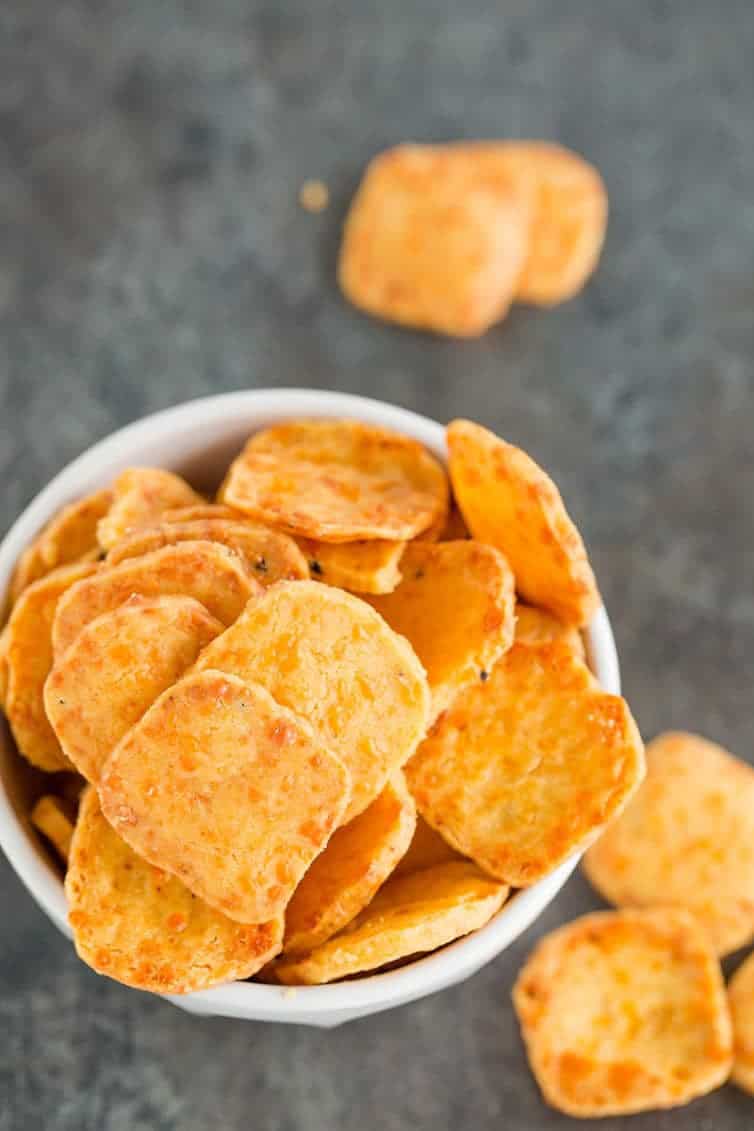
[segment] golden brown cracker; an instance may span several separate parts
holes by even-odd
[[[197,662],[201,670],[212,668],[262,683],[276,700],[310,721],[326,746],[341,758],[352,775],[352,799],[343,820],[351,820],[375,799],[392,773],[410,757],[425,732],[429,711],[429,693],[424,672],[410,645],[393,631],[365,602],[343,591],[310,581],[282,582],[266,591],[259,600],[251,603],[234,625],[208,647]]]
[[[406,547],[401,566],[403,580],[392,594],[367,599],[394,630],[408,639],[426,670],[432,696],[433,718],[447,708],[460,690],[489,670],[512,643],[514,630],[514,577],[503,555],[491,547],[469,541],[430,544],[417,542]]]
[[[99,552],[97,537],[97,524],[111,506],[112,496],[110,490],[101,490],[62,508],[48,524],[21,556],[11,581],[10,592],[11,602],[15,602],[27,586],[45,576],[54,569],[84,559],[96,558]]]
[[[260,521],[295,535],[336,543],[369,539],[402,540],[412,538],[432,523],[446,508],[448,491],[446,472],[419,442],[392,431],[350,419],[316,420],[299,419],[279,424],[254,435],[231,466],[220,493],[222,501]]]
[[[479,680],[462,692],[436,724],[405,770],[420,813],[453,846],[495,877],[520,888],[546,875],[573,852],[591,842],[626,803],[643,776],[643,746],[625,700],[596,690],[590,673],[568,646],[558,642],[536,647],[517,644],[496,664],[485,681]]]
[[[202,502],[196,504],[167,509],[159,516],[158,523],[165,523],[172,524],[221,519],[227,519],[233,521],[246,521],[246,517],[240,512],[220,503]]]
[[[395,876],[424,870],[437,865],[465,859],[444,840],[421,816],[417,814],[415,831],[408,849],[397,865],[394,871]]]
[[[89,787],[84,796],[73,840],[65,887],[76,949],[80,958],[99,973],[136,988],[163,994],[183,994],[253,975],[279,952],[282,942],[282,918],[252,925],[236,923],[195,896],[177,879],[142,859],[116,834],[101,813],[96,791]]]
[[[694,912],[719,955],[736,949],[754,939],[754,769],[713,743],[692,734],[673,732],[657,736],[647,747],[647,773],[645,782],[623,815],[611,825],[584,858],[583,867],[590,881],[607,900],[620,906],[677,905]]]
[[[70,587],[80,580],[96,573],[96,566],[89,564],[76,564],[59,567],[25,589],[14,606],[7,628],[8,633],[5,654],[7,669],[7,685],[5,701],[5,712],[20,753],[38,768],[49,772],[70,768],[46,716],[43,697],[44,684],[52,665],[53,651],[51,633],[57,606]]]
[[[281,579],[302,579],[310,575],[303,553],[289,536],[256,523],[221,518],[165,523],[137,531],[118,542],[107,555],[107,564],[111,565],[184,541],[208,541],[222,544],[243,558],[251,574],[260,584],[269,585]]]
[[[350,776],[341,761],[318,741],[309,725],[275,701],[263,687],[220,672],[207,670],[190,674],[163,694],[112,752],[101,772],[99,791],[104,814],[122,838],[145,859],[179,877],[196,895],[238,922],[257,923],[281,915],[303,874],[340,824],[350,797]]]
[[[517,170],[534,182],[533,210],[528,251],[524,268],[517,281],[515,300],[547,306],[563,302],[577,294],[597,266],[605,236],[608,212],[608,195],[599,172],[579,155],[561,146],[545,142],[508,142],[499,147],[513,172]]]
[[[734,1060],[731,1079],[740,1087],[754,1096],[754,954],[750,954],[736,970],[728,986],[728,997],[732,1019],[734,1039]]]
[[[580,659],[586,660],[586,653],[583,639],[578,629],[570,625],[566,625],[551,613],[519,601],[515,608],[516,623],[515,638],[518,643],[535,645],[548,643],[558,640],[568,645]]]
[[[107,513],[100,521],[97,528],[98,541],[103,549],[109,550],[122,538],[142,527],[153,525],[165,511],[174,508],[205,503],[204,499],[179,476],[164,469],[145,467],[124,469],[113,483],[113,502]]]
[[[30,818],[31,822],[45,837],[53,846],[62,860],[67,863],[74,828],[74,824],[69,808],[59,797],[52,795],[44,795],[38,799],[31,811]]]
[[[205,606],[210,613],[225,625],[233,622],[251,597],[260,592],[260,586],[250,575],[245,563],[238,555],[218,543],[201,541],[177,543],[111,567],[105,566],[83,584],[77,585],[61,600],[53,627],[53,641],[56,659],[61,657],[87,623],[122,604],[135,594],[145,597],[172,595],[191,596]]]
[[[359,593],[379,594],[392,592],[401,579],[400,563],[406,544],[402,541],[377,540],[348,543],[330,544],[311,539],[300,538],[297,543],[306,558],[311,576],[328,584]]]
[[[370,971],[407,957],[437,949],[483,926],[501,908],[509,889],[485,875],[469,862],[452,862],[420,872],[388,880],[368,907],[344,930],[322,945],[303,955],[282,958],[273,966],[272,977],[284,984],[319,984]]]
[[[472,149],[457,146],[402,145],[376,156],[367,168],[346,220],[338,267],[339,284],[347,298],[359,309],[388,321],[458,337],[476,337],[503,318],[514,296],[527,257],[532,194],[520,170],[511,170],[505,163],[480,160]]]
[[[731,1029],[720,967],[694,920],[682,911],[668,909],[648,911],[607,912],[587,915],[544,937],[527,961],[515,984],[513,996],[531,1067],[547,1103],[573,1116],[588,1117],[626,1114],[680,1105],[723,1084],[731,1067]]]
[[[371,900],[409,847],[416,824],[416,807],[399,770],[374,801],[360,814],[336,832],[325,849],[314,861],[300,883],[287,907],[284,953],[293,954],[310,950],[324,943],[354,919]]]
[[[45,684],[44,694],[47,716],[67,758],[86,779],[96,784],[105,761],[122,737],[143,715],[160,694],[177,681],[193,663],[201,650],[224,629],[194,598],[180,596],[136,597],[88,622],[54,666]]]
[[[455,420],[447,428],[450,474],[457,501],[473,537],[498,548],[506,555],[515,575],[518,592],[526,601],[550,611],[567,624],[581,627],[589,623],[600,604],[600,597],[581,537],[568,515],[557,487],[542,469],[525,453],[480,426],[464,420]]]

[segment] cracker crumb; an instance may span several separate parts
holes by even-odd
[[[327,186],[322,180],[308,179],[302,185],[299,192],[299,204],[306,211],[312,213],[319,213],[325,210],[329,203],[329,191]]]
[[[294,999],[297,995],[298,991],[296,987],[289,986],[282,990],[282,997],[285,999]]]

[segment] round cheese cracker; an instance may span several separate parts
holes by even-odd
[[[505,315],[515,293],[528,253],[532,197],[525,175],[508,163],[491,161],[467,145],[401,145],[376,156],[368,167],[346,218],[337,275],[344,294],[355,306],[379,318],[420,329],[461,337],[477,337]]]
[[[618,906],[673,905],[684,907],[696,915],[718,954],[726,954],[754,939],[754,769],[707,740],[687,733],[666,733],[648,744],[646,781],[626,811],[587,853],[582,864],[587,877],[605,898]]]
[[[482,427],[465,420],[455,420],[447,428],[450,475],[458,503],[473,537],[498,548],[506,555],[515,575],[517,590],[526,601],[550,611],[567,624],[581,627],[589,623],[600,604],[600,597],[581,537],[568,515],[557,487],[542,469],[521,450],[507,443]]]
[[[72,845],[65,886],[76,951],[82,960],[99,973],[138,989],[164,994],[183,994],[253,975],[279,952],[282,941],[282,917],[250,926],[234,922],[196,897],[177,879],[137,856],[110,826],[101,813],[96,792],[90,787],[83,797]]]
[[[585,660],[586,653],[582,636],[577,628],[565,624],[552,614],[536,607],[517,602],[515,609],[516,624],[515,629],[515,638],[518,643],[536,645],[559,641],[569,645],[580,659]]]
[[[401,566],[403,580],[392,594],[367,599],[394,630],[408,639],[426,670],[432,697],[433,718],[445,710],[461,689],[488,672],[513,641],[515,596],[513,575],[505,558],[492,547],[469,541],[459,541],[431,544],[416,542],[406,547]]]
[[[318,741],[309,725],[279,704],[262,687],[214,670],[192,673],[163,694],[109,756],[101,773],[99,789],[103,812],[119,834],[139,855],[177,876],[196,894],[231,918],[246,923],[259,923],[282,913],[304,873],[340,824],[350,797],[350,776],[341,761]]]
[[[407,781],[423,817],[454,847],[496,877],[519,888],[536,882],[578,849],[590,843],[627,802],[643,777],[643,746],[625,700],[596,690],[590,673],[568,646],[558,642],[537,647],[516,644],[495,666],[486,681],[479,680],[461,693],[437,723],[406,768]]]
[[[74,830],[74,823],[72,819],[73,806],[69,806],[58,797],[51,795],[45,795],[40,797],[33,807],[30,816],[31,823],[38,829],[53,846],[60,857],[64,862],[68,861],[71,842]]]
[[[53,626],[53,641],[56,659],[61,657],[86,625],[97,617],[119,606],[135,594],[146,597],[180,595],[193,597],[223,624],[228,625],[236,619],[249,599],[262,590],[250,575],[243,559],[226,547],[216,543],[200,541],[177,543],[111,567],[106,565],[83,583],[74,586],[60,602]]]
[[[352,420],[301,420],[276,425],[251,437],[240,456],[232,464],[220,493],[221,501],[263,522],[293,534],[336,543],[370,539],[403,540],[415,537],[447,508],[448,487],[445,471],[420,443],[396,432]]]
[[[392,592],[401,579],[400,563],[406,544],[402,541],[392,541],[378,540],[335,544],[300,538],[298,543],[307,560],[311,576],[325,583],[359,593],[379,594]]]
[[[586,915],[544,938],[529,958],[515,984],[513,996],[531,1067],[547,1103],[570,1115],[584,1117],[619,1115],[680,1105],[721,1085],[730,1071],[732,1046],[730,1022],[720,968],[693,918],[677,910],[659,909],[652,911],[611,912]]]
[[[52,630],[57,608],[62,597],[75,583],[96,573],[97,567],[91,564],[74,564],[60,567],[25,589],[14,606],[7,628],[5,663],[7,667],[7,684],[4,709],[19,751],[27,760],[40,769],[52,772],[70,767],[46,715],[43,697],[43,687],[53,662]]]
[[[754,954],[750,954],[746,960],[737,968],[728,986],[728,997],[732,1019],[734,1039],[734,1060],[731,1078],[741,1088],[754,1096]]]
[[[371,900],[408,848],[416,825],[416,807],[406,787],[405,780],[399,770],[376,798],[362,813],[336,832],[325,849],[307,871],[287,907],[284,952],[292,954],[310,950],[322,944],[353,920]]]
[[[163,469],[144,467],[126,469],[117,477],[113,486],[113,502],[107,513],[100,521],[97,528],[97,535],[100,546],[108,551],[120,540],[141,527],[153,525],[167,509],[205,503],[204,499],[179,476]]]
[[[98,555],[97,524],[108,510],[112,501],[112,493],[108,490],[102,490],[66,506],[60,510],[22,555],[13,575],[10,588],[11,602],[15,602],[26,587],[60,566],[74,563],[88,556],[93,558]]]
[[[303,554],[291,537],[250,521],[219,519],[206,519],[172,523],[163,522],[158,526],[142,529],[123,539],[114,546],[107,556],[107,564],[111,565],[152,552],[165,546],[187,541],[207,541],[221,544],[240,555],[244,560],[250,573],[260,584],[269,585],[284,579],[289,580],[307,578],[310,572]]]
[[[417,873],[388,880],[368,907],[344,930],[321,946],[304,955],[280,959],[271,970],[272,978],[283,984],[320,984],[376,969],[404,958],[437,949],[483,926],[501,907],[509,890],[483,874],[470,862],[452,862]]]
[[[522,141],[506,143],[498,147],[512,171],[519,171],[533,187],[533,208],[527,257],[516,286],[516,300],[546,306],[566,301],[579,292],[596,267],[603,245],[607,226],[608,198],[604,183],[598,171],[579,155],[561,146],[546,142]]]
[[[194,598],[179,596],[164,596],[150,599],[136,596],[87,624],[52,669],[43,689],[47,716],[67,758],[87,780],[96,783],[105,760],[126,732],[139,720],[158,696],[182,676],[205,646],[224,629]]]
[[[310,581],[283,582],[265,591],[260,600],[250,603],[236,623],[204,651],[197,664],[201,670],[212,668],[262,683],[276,700],[310,721],[326,746],[341,758],[352,776],[352,797],[344,819],[351,820],[376,798],[393,772],[406,762],[425,733],[429,711],[429,692],[424,671],[409,644],[397,634],[363,601],[341,590]]]

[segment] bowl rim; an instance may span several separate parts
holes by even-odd
[[[162,466],[179,466],[190,451],[195,455],[212,428],[225,426],[242,434],[292,416],[349,417],[401,431],[419,440],[446,462],[444,427],[426,416],[373,399],[340,392],[297,388],[243,390],[191,400],[141,418],[107,435],[65,466],[26,506],[0,542],[0,596],[6,592],[18,555],[62,505],[109,482],[119,470],[137,462],[134,453],[139,448],[171,444],[176,454],[160,462]],[[515,894],[485,927],[401,968],[331,985],[289,988],[249,982],[234,982],[185,995],[165,995],[170,1001],[192,1012],[283,1021],[325,1019],[340,1014],[378,1011],[421,997],[464,979],[501,952],[535,920],[566,882],[582,854],[579,850],[536,884]],[[41,850],[34,833],[21,822],[12,805],[4,781],[0,779],[0,846],[24,886],[59,930],[70,938],[63,884]],[[620,694],[619,664],[609,618],[603,605],[584,632],[590,665],[605,691]]]

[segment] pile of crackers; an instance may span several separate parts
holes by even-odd
[[[369,164],[346,219],[338,269],[339,282],[346,297],[360,309],[381,319],[417,329],[463,338],[477,337],[504,319],[513,302],[550,307],[577,295],[595,268],[604,242],[608,210],[607,192],[599,172],[581,156],[560,145],[542,141],[461,141],[434,145],[403,144],[378,155]]]
[[[513,996],[532,1068],[546,1099],[554,1106],[576,1117],[621,1114],[680,1105],[719,1086],[729,1078],[754,1095],[754,953],[744,959],[725,988],[719,959],[754,941],[754,769],[712,742],[686,732],[660,734],[646,749],[647,777],[628,806],[583,857],[583,870],[598,892],[620,910],[590,914],[551,933],[535,949],[518,978]]]
[[[351,420],[291,420],[255,434],[229,468],[214,502],[203,498],[174,473],[152,468],[126,469],[109,488],[65,508],[25,552],[12,582],[13,605],[0,648],[4,709],[21,755],[56,778],[33,816],[67,857],[66,888],[77,951],[93,968],[141,989],[179,993],[254,975],[288,985],[315,984],[376,970],[444,945],[487,923],[515,889],[533,883],[591,840],[625,804],[643,774],[643,746],[625,701],[602,692],[587,667],[580,632],[600,603],[585,549],[554,485],[527,455],[476,425],[458,420],[448,427],[449,469],[409,437]],[[73,829],[74,770],[86,784]]]
[[[586,868],[600,890],[627,910],[587,918],[544,940],[521,974],[514,996],[534,1071],[549,1101],[576,1114],[599,1114],[681,1102],[721,1082],[732,1069],[730,1022],[717,956],[754,934],[754,854],[749,840],[754,773],[722,752],[708,754],[677,739],[671,760],[653,754],[646,784],[643,744],[625,700],[603,692],[588,667],[581,633],[601,604],[586,550],[554,483],[527,454],[476,424],[458,419],[447,428],[447,468],[412,438],[352,420],[300,419],[256,432],[230,466],[214,501],[201,496],[176,474],[157,468],[128,468],[110,487],[64,508],[25,551],[12,578],[10,615],[0,640],[0,698],[20,754],[50,777],[30,816],[66,864],[65,885],[77,954],[94,969],[136,989],[181,994],[249,977],[286,986],[319,984],[393,968],[461,938],[504,913],[507,899],[589,845]],[[705,842],[691,819],[655,815],[679,780],[705,816]],[[752,974],[740,976],[740,1031],[752,1038]],[[677,867],[678,842],[688,827],[696,832]],[[711,850],[724,817],[729,846]]]

